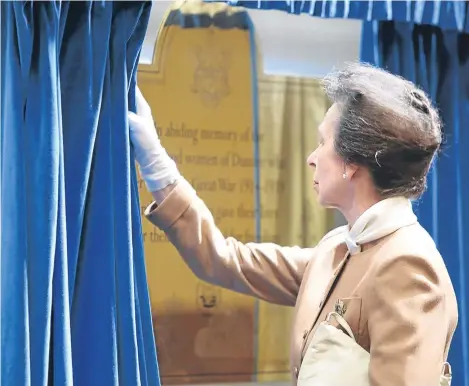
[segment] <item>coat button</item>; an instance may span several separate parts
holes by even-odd
[[[295,377],[298,378],[299,371],[298,367],[294,367],[294,369],[293,369]]]
[[[303,335],[303,339],[306,339],[307,336],[309,331],[308,330],[304,330]]]

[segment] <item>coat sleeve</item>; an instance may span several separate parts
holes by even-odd
[[[204,281],[241,293],[257,297],[275,304],[294,306],[304,272],[314,254],[315,248],[283,247],[270,243],[242,243],[233,238],[225,237],[218,228],[210,211],[187,181],[181,180],[160,205],[152,204],[145,210],[145,216],[156,226],[165,232],[170,242],[174,245],[185,262],[197,277]]]
[[[370,358],[369,377],[371,386],[392,386],[439,385],[439,379],[449,343],[454,330],[451,322],[458,317],[454,315],[452,294],[447,283],[438,272],[442,267],[438,268],[425,258],[413,256],[401,256],[382,263],[378,269],[366,305],[368,316],[368,329],[370,341]]]

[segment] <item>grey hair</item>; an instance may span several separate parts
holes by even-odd
[[[378,68],[366,64],[350,63],[340,70],[334,71],[324,78],[323,87],[329,99],[340,108],[340,121],[335,137],[335,147],[337,152],[347,163],[365,166],[369,171],[377,190],[383,197],[398,196],[418,199],[426,189],[426,178],[432,162],[442,143],[441,122],[437,111],[426,94],[411,82]]]

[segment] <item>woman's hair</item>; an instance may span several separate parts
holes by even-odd
[[[344,69],[333,72],[324,79],[323,83],[325,91],[330,100],[339,107],[341,116],[339,126],[335,136],[335,149],[346,163],[365,166],[369,171],[379,193],[384,197],[403,196],[410,198],[419,198],[426,189],[426,177],[434,157],[442,142],[441,124],[439,116],[426,94],[409,81],[380,69],[364,64],[353,63],[347,65]]]

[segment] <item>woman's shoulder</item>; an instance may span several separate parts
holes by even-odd
[[[444,259],[431,236],[418,222],[409,226],[402,228],[395,232],[385,239],[378,251],[374,264],[377,271],[390,270],[408,272],[413,278],[419,271],[422,275],[430,277],[437,282],[449,284],[451,282]]]
[[[384,249],[389,252],[390,257],[407,256],[419,256],[428,258],[432,257],[441,259],[441,256],[437,247],[431,235],[422,227],[420,223],[416,222],[414,224],[400,228],[392,234],[386,238],[383,244],[386,248]]]

